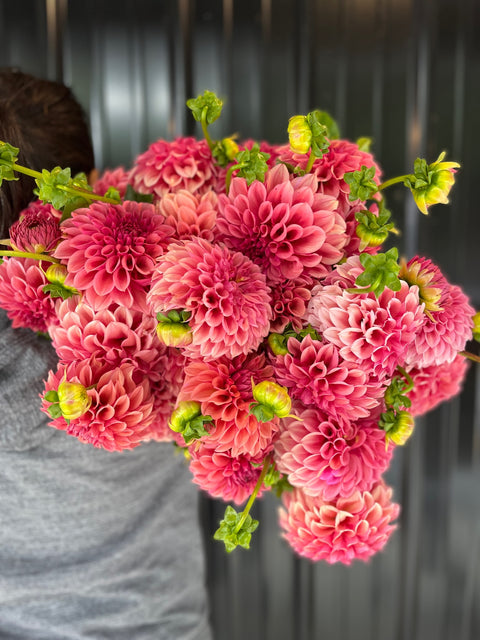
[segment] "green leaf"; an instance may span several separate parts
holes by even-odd
[[[249,186],[254,180],[264,181],[265,174],[268,169],[267,161],[271,155],[260,151],[258,143],[255,143],[251,149],[242,150],[237,156],[236,160],[239,166],[239,170],[237,176],[245,178]]]
[[[237,513],[234,508],[229,505],[225,509],[224,519],[220,522],[220,526],[217,530],[214,535],[215,540],[223,541],[227,552],[230,553],[238,546],[248,549],[250,548],[251,535],[257,529],[259,522],[248,515],[238,531],[237,530],[243,515],[242,513]]]
[[[59,401],[57,400],[59,400],[57,391],[53,390],[50,390],[44,394],[44,399],[48,402],[54,403]]]
[[[407,382],[403,377],[395,376],[390,384],[386,389],[384,397],[386,406],[397,411],[411,406],[411,400],[404,393],[408,386]]]
[[[52,403],[47,409],[48,412],[53,419],[56,419],[61,417],[62,416],[62,412],[58,403]]]
[[[42,288],[43,293],[49,294],[53,298],[61,298],[64,300],[73,296],[78,295],[78,291],[76,291],[66,287],[59,283],[49,283]]]
[[[321,124],[326,127],[326,134],[329,140],[340,139],[340,131],[338,126],[336,122],[333,118],[328,112],[324,111],[317,110],[314,112],[316,115],[317,121]]]
[[[364,271],[356,278],[355,284],[360,287],[367,288],[374,292],[377,297],[381,294],[386,287],[398,292],[401,288],[401,283],[398,277],[400,269],[398,262],[398,249],[394,247],[385,253],[380,253],[372,255],[365,253],[360,254],[360,259],[361,263],[364,267]]]
[[[344,174],[344,180],[350,187],[349,199],[352,201],[359,199],[364,201],[370,199],[379,190],[374,180],[376,169],[374,166],[370,167],[363,165],[359,171],[349,172]]]
[[[0,142],[0,187],[4,180],[10,181],[18,179],[12,166],[17,162],[18,158],[19,148],[13,146],[5,142]]]
[[[124,199],[126,201],[153,203],[154,198],[153,194],[143,194],[135,191],[132,185],[128,183],[127,187],[126,192]]]
[[[328,127],[323,121],[325,118],[325,113],[318,110],[309,113],[306,117],[307,121],[312,133],[311,151],[315,157],[322,157],[327,152],[329,147],[328,132]]]
[[[70,168],[55,167],[52,171],[42,170],[42,177],[35,180],[38,187],[34,192],[42,202],[51,204],[55,209],[60,210],[72,199],[72,195],[63,190],[58,187],[65,187],[69,185],[71,181],[71,172]],[[75,193],[74,198],[79,196]]]
[[[186,105],[192,112],[194,119],[199,122],[205,117],[206,123],[210,124],[217,120],[221,113],[223,105],[223,101],[217,97],[215,93],[205,90],[203,94],[191,99],[187,100]]]
[[[270,422],[275,417],[275,413],[272,408],[266,405],[259,403],[250,403],[249,413],[254,415],[259,422]]]

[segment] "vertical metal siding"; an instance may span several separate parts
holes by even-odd
[[[427,219],[420,215],[406,191],[399,186],[386,195],[401,230],[400,247],[409,257],[419,251],[442,266],[451,281],[462,285],[478,309],[480,305],[477,201],[480,87],[480,3],[476,0],[310,0],[119,0],[114,4],[92,0],[30,0],[18,4],[0,0],[0,65],[15,65],[37,74],[65,78],[90,113],[98,167],[129,166],[134,156],[158,138],[201,133],[185,109],[185,100],[208,87],[226,98],[224,114],[215,127],[216,135],[232,134],[277,142],[285,141],[288,116],[318,107],[334,114],[345,137],[373,136],[375,153],[388,176],[409,171],[417,154],[432,160],[442,149],[463,164],[448,206],[435,208]],[[276,499],[266,496],[255,508],[261,523],[249,552],[238,550],[229,556],[211,538],[225,505],[203,496],[201,516],[205,533],[212,620],[217,640],[311,640],[318,637],[339,640],[476,640],[480,635],[480,373],[472,365],[462,395],[419,420],[412,443],[397,452],[387,476],[402,507],[399,527],[385,551],[367,563],[349,567],[312,564],[293,555],[278,535]]]

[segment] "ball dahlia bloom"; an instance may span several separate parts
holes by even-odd
[[[147,312],[146,294],[156,261],[166,248],[171,230],[164,223],[164,219],[151,204],[126,201],[121,206],[98,202],[93,203],[90,207],[73,210],[71,218],[62,223],[64,238],[53,254],[66,265],[68,273],[65,284],[73,287],[82,293],[89,304],[96,309],[108,308],[112,304]]]
[[[118,190],[119,194],[122,199],[125,197],[130,178],[130,170],[127,170],[123,167],[118,167],[114,169],[106,169],[95,181],[92,186],[94,193],[104,196],[110,187],[113,187]]]
[[[451,399],[461,391],[469,367],[469,363],[465,357],[458,354],[452,362],[445,362],[439,365],[433,365],[422,368],[418,368],[414,367],[408,372],[412,379],[414,384],[413,389],[407,394],[412,403],[409,412],[414,416],[422,415],[432,410],[444,402]]]
[[[189,239],[194,236],[201,237],[209,241],[214,241],[214,229],[217,213],[217,205],[218,197],[212,190],[202,195],[195,195],[186,190],[181,190],[177,192],[165,194],[158,204],[158,209],[165,219],[165,224],[172,228],[172,236],[177,240]]]
[[[37,253],[47,253],[52,251],[61,239],[61,233],[58,212],[50,205],[45,205],[37,201],[35,201],[21,212],[18,220],[10,227],[9,232],[12,248],[19,251]]]
[[[279,514],[279,523],[285,539],[298,554],[314,561],[324,560],[330,564],[338,562],[348,565],[355,559],[365,561],[384,547],[396,527],[393,522],[399,515],[399,505],[392,502],[392,490],[385,485],[383,481],[379,481],[370,491],[355,491],[350,497],[342,497],[329,501],[320,496],[309,497],[300,489],[296,488],[290,493],[285,491],[282,497],[283,505]]]
[[[369,375],[355,363],[342,358],[338,348],[330,343],[324,343],[309,336],[300,341],[292,337],[287,342],[288,354],[275,357],[275,379],[287,388],[291,397],[299,400],[305,405],[314,405],[334,418],[364,418],[369,416],[371,411],[379,404],[385,389],[377,380],[370,380]]]
[[[93,357],[108,364],[113,368],[126,363],[132,364],[143,373],[152,377],[159,377],[165,375],[160,364],[166,348],[157,338],[155,331],[155,319],[136,310],[113,306],[109,309],[101,309],[97,311],[89,304],[74,297],[57,303],[58,324],[50,328],[52,343],[61,362],[66,363]]]
[[[290,322],[294,331],[300,331],[303,326],[303,320],[311,294],[311,290],[315,284],[314,279],[304,276],[298,278],[277,283],[271,290],[271,297],[272,317],[270,330],[273,332],[281,333]]]
[[[395,292],[387,288],[377,297],[372,293],[363,294],[349,293],[337,285],[318,286],[313,290],[307,313],[307,321],[321,333],[325,339],[339,348],[341,356],[346,360],[356,363],[368,373],[377,377],[380,381],[391,376],[399,363],[405,362],[405,352],[420,330],[425,320],[416,285],[411,287],[403,280],[400,291]]]
[[[41,332],[47,332],[49,327],[57,322],[54,301],[49,294],[43,292],[43,287],[48,284],[43,268],[47,269],[49,263],[39,261],[35,259],[30,259],[9,257],[4,259],[0,266],[0,307],[4,309],[12,322],[12,328],[22,327]]]
[[[230,451],[219,451],[211,444],[207,442],[191,444],[189,451],[191,457],[189,467],[193,477],[193,482],[214,498],[219,498],[227,502],[233,502],[238,505],[246,501],[253,491],[261,472],[262,456],[256,459],[246,455],[233,456]],[[257,496],[261,496],[266,487],[262,486]]]
[[[259,268],[245,256],[222,245],[210,243],[200,238],[194,238],[190,241],[171,245],[166,253],[159,259],[152,278],[152,285],[147,298],[154,313],[181,309],[191,313],[189,323],[192,334],[192,343],[184,347],[186,356],[213,359],[225,355],[232,357],[255,350],[268,333],[272,314],[270,303],[270,291]]]
[[[109,366],[90,359],[70,363],[66,365],[60,364],[56,372],[50,371],[45,386],[45,393],[51,390],[57,390],[60,383],[64,380],[80,384],[87,388],[92,402],[86,413],[68,422],[62,417],[51,420],[49,425],[76,437],[81,441],[109,451],[119,451],[133,448],[149,437],[149,432],[153,417],[153,400],[151,395],[149,381],[133,365],[123,364],[114,370]],[[42,402],[42,409],[48,416],[48,403],[43,395]]]
[[[295,279],[303,275],[318,278],[325,276],[334,264],[342,258],[346,239],[344,222],[337,210],[337,200],[317,193],[316,180],[312,174],[291,180],[287,168],[283,165],[279,165],[266,173],[265,182],[255,181],[249,186],[244,178],[233,178],[228,195],[221,194],[219,198],[219,212],[217,220],[218,239],[234,250],[240,251],[261,267],[262,272],[266,274],[268,284],[276,284],[288,279]]]
[[[339,496],[348,497],[356,490],[369,491],[388,467],[393,453],[393,446],[385,447],[385,432],[380,429],[376,421],[371,419],[351,421],[344,419],[337,420],[315,408],[295,406],[296,414],[300,420],[284,419],[280,435],[275,442],[275,458],[279,471],[288,475],[288,480],[293,486],[300,487],[308,495],[322,495],[325,500],[332,500]]]
[[[404,279],[411,284],[417,285],[419,289],[420,300],[425,303],[426,314],[425,321],[406,352],[406,361],[408,365],[422,368],[452,362],[460,351],[464,350],[466,342],[472,338],[474,309],[469,303],[469,299],[460,287],[450,284],[443,275],[438,267],[428,259],[416,256],[403,266],[400,275]]]
[[[155,201],[160,199],[167,193],[185,189],[197,195],[201,195],[212,189],[217,192],[223,191],[225,184],[226,171],[215,164],[209,146],[205,140],[197,140],[192,137],[180,137],[172,141],[158,140],[151,144],[148,149],[137,157],[131,170],[130,179],[134,189],[140,193],[153,194]]]
[[[279,418],[263,423],[248,411],[253,400],[252,383],[256,384],[273,378],[273,367],[267,363],[263,354],[255,354],[246,357],[242,355],[232,359],[225,357],[210,361],[194,360],[188,363],[185,369],[185,381],[179,395],[179,400],[195,401],[201,403],[201,414],[212,416],[214,423],[209,429],[209,435],[203,438],[216,447],[217,451],[230,451],[233,456],[237,457],[241,455],[256,456],[268,449],[279,428]]]

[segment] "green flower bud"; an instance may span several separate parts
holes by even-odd
[[[409,176],[405,179],[405,183],[410,189],[417,205],[421,212],[426,215],[428,214],[428,207],[438,203],[446,204],[449,202],[448,195],[454,183],[456,170],[461,166],[455,162],[442,162],[446,152],[442,152],[436,161],[428,165],[424,159],[419,158],[415,161],[414,174]]]
[[[386,447],[391,440],[397,445],[401,446],[405,444],[411,435],[414,429],[414,418],[409,412],[405,410],[399,411],[390,411],[382,414],[379,424],[380,428],[385,430]]]
[[[62,416],[67,420],[72,420],[78,418],[87,412],[92,403],[92,400],[88,393],[87,389],[80,383],[75,383],[64,380],[59,384],[57,392],[58,394],[58,403]]]
[[[156,330],[159,340],[167,346],[176,347],[182,347],[191,344],[193,339],[191,330],[188,324],[167,322],[169,323],[158,322]]]
[[[480,311],[473,316],[473,324],[474,322],[473,331],[473,339],[477,341],[478,342],[480,342]]]
[[[209,434],[204,425],[205,422],[211,422],[214,420],[209,416],[204,416],[201,411],[201,406],[199,402],[193,401],[181,401],[172,413],[169,424],[169,428],[176,432],[183,435],[186,444],[190,444],[192,441]]]
[[[289,141],[292,152],[297,153],[306,154],[310,149],[312,142],[312,132],[306,116],[300,115],[290,117],[287,132],[288,130]]]
[[[287,389],[272,381],[268,380],[264,380],[256,385],[252,383],[253,398],[257,402],[250,405],[250,411],[259,421],[264,422],[271,420],[276,416],[280,418],[290,417],[291,405],[291,401]]]

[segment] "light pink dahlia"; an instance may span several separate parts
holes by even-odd
[[[61,232],[59,222],[58,212],[50,205],[45,205],[38,201],[34,201],[25,209],[21,212],[18,220],[10,227],[9,232],[12,248],[19,251],[37,253],[47,253],[52,251],[61,239]]]
[[[158,140],[150,145],[148,149],[137,157],[133,166],[130,177],[134,189],[141,193],[152,193],[156,201],[167,193],[185,189],[192,193],[201,195],[212,189],[217,192],[223,191],[225,184],[226,171],[215,164],[206,140],[197,140],[192,137],[180,137],[172,141]]]
[[[130,170],[127,170],[123,167],[118,167],[114,169],[106,169],[96,180],[92,186],[94,193],[104,196],[110,187],[113,187],[118,190],[120,196],[123,200],[125,196],[130,179]]]
[[[295,279],[303,275],[318,278],[325,276],[334,264],[342,258],[346,239],[344,222],[337,210],[337,203],[334,198],[316,193],[317,188],[315,176],[309,175],[292,179],[284,165],[278,165],[266,174],[265,184],[256,180],[249,186],[244,178],[233,178],[228,195],[222,194],[219,198],[219,212],[217,220],[218,238],[232,249],[240,251],[261,267],[269,283],[276,284],[288,279]]]
[[[45,386],[45,392],[58,389],[58,385],[64,380],[81,384],[88,389],[92,403],[86,413],[68,423],[63,417],[52,420],[49,425],[76,437],[81,441],[109,451],[119,451],[136,447],[144,440],[148,438],[150,426],[153,419],[153,403],[148,379],[131,365],[126,364],[114,369],[92,359],[73,362],[67,365],[60,364],[56,372],[50,371]],[[42,399],[42,410],[48,414],[49,403]]]
[[[214,498],[219,498],[226,502],[233,502],[238,505],[246,501],[253,491],[261,472],[262,464],[262,457],[256,459],[245,455],[234,456],[228,451],[220,451],[208,442],[195,443],[189,447],[190,459],[189,467],[193,477],[193,482]],[[262,494],[265,489],[263,485],[258,495]]]
[[[157,260],[166,247],[171,229],[163,223],[164,219],[151,204],[127,201],[120,205],[113,205],[100,202],[93,203],[90,207],[74,210],[71,217],[62,224],[65,239],[58,246],[54,255],[64,262],[67,267],[68,273],[65,284],[74,287],[82,293],[89,304],[96,309],[103,309],[115,304],[142,311],[148,311],[145,299],[148,286]]]
[[[345,360],[357,363],[360,368],[382,380],[392,375],[397,365],[405,362],[405,352],[425,321],[423,306],[419,301],[417,286],[409,287],[406,282],[402,282],[401,290],[395,292],[387,288],[376,298],[373,293],[363,294],[350,293],[336,285],[318,286],[313,290],[307,313],[307,321],[322,333],[324,339],[338,347],[341,355]]]
[[[380,429],[376,421],[371,419],[351,421],[345,419],[337,420],[317,409],[295,405],[295,412],[301,421],[290,418],[284,418],[280,436],[275,443],[275,458],[279,471],[288,475],[288,480],[293,486],[300,487],[309,495],[322,494],[325,500],[331,500],[339,496],[348,497],[356,490],[367,491],[380,479],[381,475],[388,467],[392,456],[393,446],[385,447],[385,432]]]
[[[299,488],[290,493],[285,491],[282,497],[284,508],[280,508],[279,521],[284,537],[297,554],[315,561],[324,560],[330,564],[338,562],[348,565],[355,559],[365,561],[383,548],[396,527],[393,522],[399,515],[399,505],[392,502],[392,490],[381,481],[369,492],[356,491],[350,496],[326,502],[321,496],[309,497]]]
[[[420,300],[425,304],[426,315],[425,322],[415,337],[406,354],[406,361],[408,365],[422,368],[452,362],[458,353],[464,349],[466,342],[472,338],[474,308],[469,303],[468,298],[460,287],[450,284],[443,275],[438,267],[429,260],[417,256],[404,265],[400,274],[408,283],[417,285],[419,289]]]
[[[252,393],[252,379],[255,385],[264,380],[273,380],[273,368],[266,362],[263,354],[255,354],[246,357],[242,355],[232,359],[224,357],[213,361],[194,360],[187,365],[185,371],[185,381],[179,395],[179,401],[192,400],[201,403],[202,414],[211,416],[215,422],[208,429],[210,434],[202,439],[214,444],[218,451],[231,451],[233,456],[247,455],[256,456],[267,450],[279,428],[278,418],[268,422],[259,422],[255,416],[249,413],[250,404],[254,401]]]
[[[172,228],[172,237],[178,240],[189,239],[194,236],[201,237],[212,242],[214,238],[214,229],[217,213],[217,205],[218,197],[214,191],[209,191],[202,195],[195,195],[186,190],[165,194],[158,203],[158,209],[165,218],[165,223]]]
[[[116,307],[95,311],[87,301],[79,302],[78,298],[70,298],[57,303],[58,324],[50,328],[50,335],[59,360],[64,363],[86,359],[93,357],[116,367],[123,363],[134,364],[141,372],[154,377],[164,376],[160,363],[166,348],[158,339],[155,331],[156,323],[155,319],[134,309],[130,310],[125,307]]]
[[[457,355],[452,362],[445,362],[439,365],[433,365],[419,369],[415,367],[409,370],[408,374],[412,377],[414,385],[413,390],[408,393],[408,396],[411,401],[411,406],[408,410],[414,416],[422,415],[432,410],[442,403],[452,398],[460,392],[466,377],[469,366],[468,360],[463,355]]]
[[[11,321],[14,328],[22,327],[45,333],[51,325],[57,322],[54,301],[49,294],[43,292],[43,287],[48,284],[43,269],[47,270],[49,263],[33,259],[17,258],[4,258],[0,266],[0,307],[4,309]]]
[[[234,252],[219,244],[212,244],[199,237],[183,243],[170,245],[169,249],[159,260],[152,278],[152,286],[147,298],[154,313],[180,309],[191,312],[189,323],[192,333],[192,343],[184,348],[189,357],[212,359],[225,355],[232,357],[255,350],[268,333],[272,314],[269,291],[259,267],[239,252]]]
[[[372,381],[366,372],[355,363],[342,358],[337,347],[330,343],[324,343],[307,335],[302,341],[290,337],[287,344],[288,354],[276,356],[275,365],[275,377],[278,383],[288,388],[290,397],[300,400],[304,405],[314,405],[334,418],[366,418],[379,403],[385,391],[384,387],[376,380]]]

